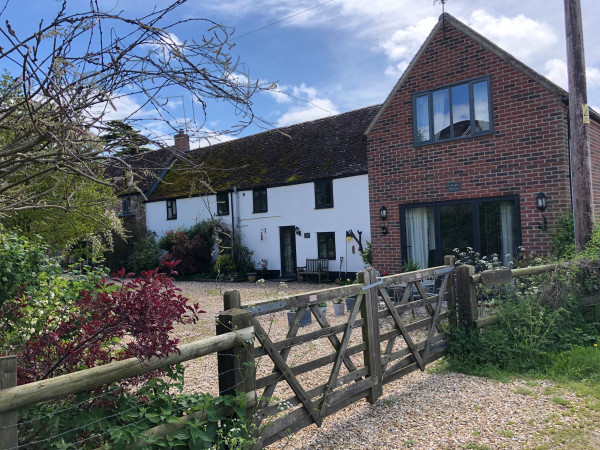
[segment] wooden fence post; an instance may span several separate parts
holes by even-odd
[[[456,286],[458,313],[459,322],[465,326],[469,327],[474,326],[478,317],[477,304],[477,296],[475,284],[471,281],[471,276],[475,274],[475,267],[470,265],[462,265],[456,268]]]
[[[6,449],[18,446],[17,410],[0,414],[0,449]],[[0,390],[6,389],[17,385],[17,363],[16,356],[5,356],[0,358]]]
[[[362,336],[367,348],[364,353],[364,363],[368,370],[367,376],[375,378],[377,382],[373,387],[369,389],[368,401],[373,404],[382,394],[382,387],[381,383],[382,375],[381,362],[378,307],[378,299],[377,286],[365,290],[365,296],[361,304],[361,317],[366,321],[362,329]],[[375,268],[369,267],[363,272],[359,272],[359,282],[367,286],[377,281]]]
[[[218,353],[219,389],[219,395],[234,395],[253,391],[255,385],[254,342],[252,341]],[[224,298],[224,311],[219,313],[216,328],[216,334],[218,335],[252,326],[252,313],[242,309],[239,290],[225,291]]]
[[[449,299],[447,303],[447,308],[450,312],[449,318],[449,322],[451,326],[456,326],[456,293],[455,274],[451,274],[448,281],[447,289],[450,294]],[[444,255],[444,265],[451,266],[455,266],[455,257],[451,255]]]

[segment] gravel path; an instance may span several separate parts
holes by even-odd
[[[600,412],[600,403],[587,397],[579,397],[546,381],[531,382],[520,380],[507,383],[453,373],[438,373],[414,372],[383,387],[383,396],[373,405],[360,401],[325,419],[322,427],[310,426],[296,433],[290,438],[271,445],[269,449],[380,449],[462,449],[533,448],[546,449],[563,448],[574,449],[600,448]],[[316,284],[290,283],[283,288],[274,282],[267,282],[263,285],[246,283],[218,283],[178,282],[177,286],[192,300],[198,302],[206,312],[200,323],[177,328],[176,333],[183,343],[214,335],[215,325],[214,317],[222,308],[222,297],[225,290],[236,289],[240,291],[243,305],[275,297],[278,290],[290,294],[327,288]],[[216,356],[208,356],[186,364],[186,391],[218,393]],[[283,317],[269,322],[272,334],[282,335],[286,332],[287,321]],[[318,380],[300,380],[308,386]],[[266,365],[258,370],[270,371],[271,367]],[[319,350],[314,343],[313,350]]]

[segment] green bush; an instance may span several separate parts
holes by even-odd
[[[41,271],[60,273],[61,269],[57,262],[47,257],[48,248],[39,237],[29,239],[11,231],[6,232],[0,228],[0,306],[8,299],[13,299],[19,292],[23,292],[28,287],[32,289],[40,284],[38,276]]]
[[[214,266],[214,271],[222,276],[232,275],[236,272],[236,268],[235,264],[230,256],[226,254],[223,254],[218,257],[216,262]]]
[[[560,217],[551,234],[550,241],[550,249],[553,256],[558,259],[570,259],[574,257],[575,253],[574,230],[574,223],[572,214],[566,214]]]
[[[500,323],[477,331],[468,330],[458,327],[449,330],[451,338],[448,362],[452,369],[473,373],[479,373],[491,369],[517,373],[546,373],[555,355],[578,346],[591,345],[600,338],[600,320],[595,307],[582,307],[578,301],[585,289],[585,284],[581,280],[582,274],[580,270],[566,269],[543,275],[531,277],[527,280],[520,279],[509,293],[501,300],[496,299],[494,314],[500,317]]]
[[[128,256],[126,264],[126,269],[128,272],[141,273],[139,272],[155,269],[159,264],[160,252],[153,232],[147,231],[142,235],[140,236],[133,242],[131,252]]]
[[[54,319],[53,323],[58,323],[68,316],[81,291],[94,289],[98,281],[107,274],[104,268],[91,268],[85,265],[81,270],[71,267],[67,276],[63,276],[63,271],[56,259],[50,257],[46,254],[47,248],[38,238],[29,239],[12,232],[0,232],[0,315],[0,354],[14,353],[17,348],[31,338],[43,331],[44,324],[48,318]]]
[[[372,263],[372,248],[371,243],[370,241],[366,241],[366,249],[365,249],[361,252],[361,256],[364,263],[365,264],[371,265]]]
[[[154,233],[136,224],[127,226],[127,236],[125,239],[118,236],[115,237],[112,251],[104,254],[104,264],[109,268],[111,272],[116,272],[124,267],[129,272],[139,273],[145,270],[151,270],[157,268],[159,264],[160,252],[159,246],[156,241]]]
[[[182,394],[183,384],[183,367],[178,365],[167,371],[166,377],[152,379],[136,390],[129,389],[123,390],[110,385],[99,392],[81,393],[74,396],[73,401],[77,408],[66,408],[63,402],[43,403],[19,410],[19,445],[24,446],[36,441],[35,448],[46,449],[71,448],[125,448],[143,436],[144,431],[159,425],[171,422],[187,414],[203,411],[203,417],[188,422],[185,428],[161,438],[153,437],[145,438],[149,445],[143,448],[184,448],[205,449],[250,448],[255,441],[255,427],[245,416],[245,397],[224,396],[215,398],[208,394]],[[225,417],[221,411],[223,406],[234,408],[235,417]]]

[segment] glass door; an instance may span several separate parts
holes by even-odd
[[[454,249],[461,251],[466,251],[467,247],[474,248],[473,206],[472,203],[461,203],[459,204],[443,204],[439,206],[440,226],[442,255],[454,255]]]
[[[281,259],[281,275],[285,277],[291,276],[295,276],[297,267],[296,264],[296,249],[295,226],[288,226],[284,227],[280,227],[280,237]]]

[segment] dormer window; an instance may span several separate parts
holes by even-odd
[[[436,142],[463,138],[493,133],[490,81],[488,77],[467,82],[444,87],[423,92],[413,95],[413,121],[414,141],[415,145],[421,145]]]

